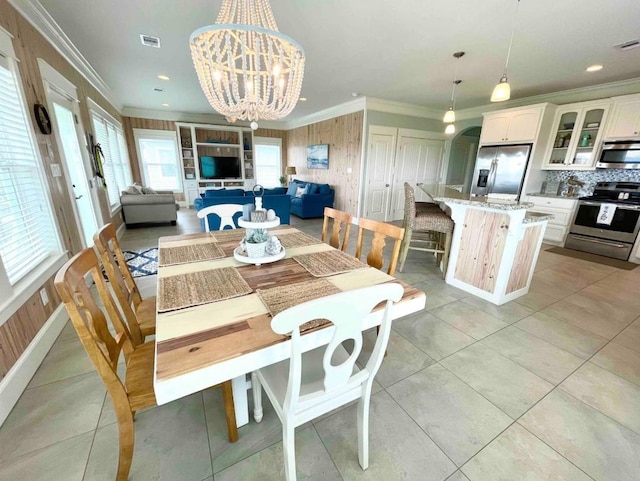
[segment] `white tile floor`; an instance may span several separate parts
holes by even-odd
[[[395,322],[388,355],[379,372],[371,409],[371,462],[367,472],[358,467],[354,407],[348,407],[299,428],[296,441],[299,480],[431,480],[435,481],[536,480],[640,480],[640,297],[638,293],[640,270],[624,271],[542,251],[530,294],[500,308],[444,284],[428,254],[412,251],[404,271],[397,276],[427,292],[426,310]],[[70,325],[66,327],[0,431],[0,480],[114,480],[118,437],[110,400]],[[241,428],[238,443],[227,443],[220,391],[211,390],[140,413],[136,419],[136,447],[130,480],[210,481],[215,480],[284,480],[280,423],[266,399],[264,420]],[[125,250],[155,246],[158,236],[200,231],[194,212],[182,210],[176,227],[160,226],[127,230],[122,242]],[[293,225],[319,237],[321,221],[292,218]],[[144,295],[155,293],[155,275],[139,279]]]

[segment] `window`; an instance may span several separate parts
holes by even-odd
[[[254,137],[254,158],[256,174],[256,182],[266,188],[280,187],[280,182],[279,178],[282,176],[281,159],[281,138],[272,138]]]
[[[176,135],[175,131],[170,131],[139,129],[134,129],[134,134],[138,155],[139,162],[144,184],[156,190],[163,190],[182,191],[182,177],[178,154]]]
[[[22,94],[19,76],[11,55],[4,56],[4,50],[0,50],[0,262],[0,285],[7,284],[13,286],[52,255],[61,253],[61,246],[51,210],[47,184],[42,175],[43,167],[36,152],[35,145]],[[8,44],[5,39],[0,46],[6,48]]]
[[[112,214],[120,204],[120,192],[132,184],[132,178],[129,159],[126,144],[122,130],[121,125],[118,123],[105,112],[98,111],[97,104],[91,102],[91,116],[94,129],[95,142],[101,146],[103,157],[102,161],[104,174],[107,190],[107,194]]]

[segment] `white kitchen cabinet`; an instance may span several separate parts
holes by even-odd
[[[509,109],[482,114],[484,116],[480,140],[480,144],[493,144],[527,142],[534,142],[538,134],[542,115],[544,109],[544,105],[538,105],[525,108]]]
[[[576,199],[557,197],[549,197],[530,195],[526,198],[526,202],[532,202],[535,206],[530,210],[532,211],[550,214],[554,216],[548,223],[544,236],[544,241],[551,244],[563,246],[571,224],[577,203]]]
[[[560,106],[556,112],[553,125],[554,130],[549,140],[546,152],[544,170],[593,170],[597,159],[596,154],[602,138],[610,106],[610,101],[585,102]]]
[[[615,98],[610,121],[607,128],[605,138],[610,140],[633,139],[640,139],[640,95],[634,95]]]
[[[639,235],[633,247],[629,258],[629,262],[640,264],[640,237]]]

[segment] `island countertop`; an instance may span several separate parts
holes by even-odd
[[[443,202],[447,204],[459,204],[503,210],[525,210],[534,207],[533,203],[529,202],[509,200],[497,197],[477,196],[472,196],[468,193],[464,193],[445,185],[424,184],[419,187],[436,202]]]

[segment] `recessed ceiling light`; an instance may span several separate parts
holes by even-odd
[[[154,91],[159,92],[164,92],[164,89],[160,88],[157,88],[157,87],[153,89]]]
[[[157,78],[163,80],[170,80],[170,77],[166,75],[162,74],[157,75]]]
[[[595,72],[603,69],[603,65],[598,64],[594,64],[586,68],[586,71],[589,72]]]
[[[307,99],[306,97],[300,97],[299,100],[300,101],[304,102],[308,100]]]
[[[163,103],[162,106],[165,107],[169,107],[169,104],[167,103]]]
[[[354,92],[350,95],[353,97],[358,97],[360,94],[358,92]]]

